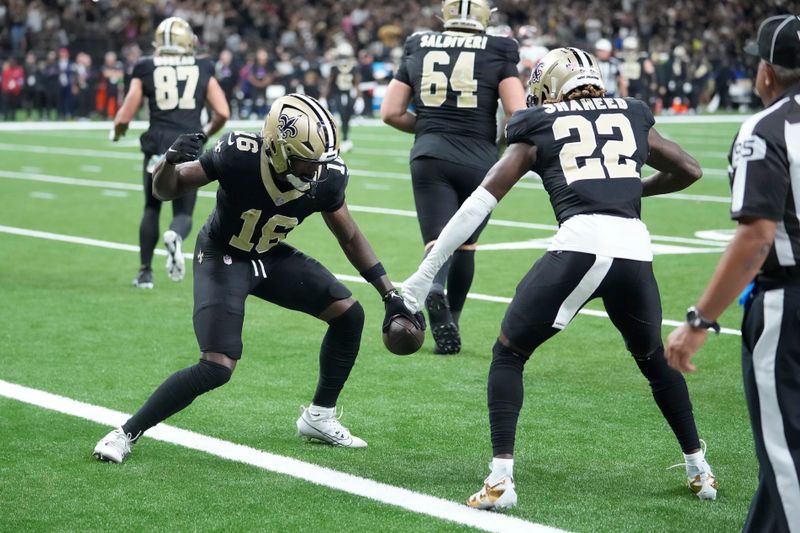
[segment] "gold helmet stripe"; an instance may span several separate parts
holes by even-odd
[[[314,100],[302,94],[291,94],[307,105],[315,114],[320,123],[324,126],[326,147],[325,148],[326,152],[334,150],[336,144],[335,131],[329,114]]]

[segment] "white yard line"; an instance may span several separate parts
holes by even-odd
[[[55,156],[65,156],[104,159],[115,159],[143,161],[143,155],[138,152],[114,150],[107,150],[87,149],[11,143],[0,143],[0,151],[31,153]],[[410,181],[411,177],[408,173],[401,172],[379,171],[349,167],[350,175],[369,178]],[[692,200],[704,202],[729,203],[729,198],[724,196],[696,195],[681,193],[675,193],[650,197],[655,199],[684,200]],[[540,181],[523,179],[516,184],[514,188],[538,190],[545,190]],[[727,178],[727,170],[706,167],[703,171],[706,177],[713,179]]]
[[[139,252],[139,247],[134,245],[81,237],[0,225],[0,233],[4,233],[16,235],[104,248],[134,252]],[[507,297],[487,295],[476,293],[469,293],[468,297],[472,299],[500,303],[510,303],[511,298]],[[338,279],[349,282],[366,283],[364,279],[359,276],[340,274],[334,274]],[[609,318],[606,312],[587,309],[583,309],[578,313],[590,316]],[[662,325],[678,327],[685,322],[681,321],[663,319]],[[729,328],[722,328],[721,333],[740,336],[742,332]],[[167,255],[165,250],[158,248],[154,252],[160,255]],[[192,260],[194,255],[190,253],[183,253],[187,259]]]
[[[163,424],[159,424],[147,432],[145,437],[199,451],[224,459],[253,466],[261,469],[295,478],[425,515],[492,532],[527,532],[556,533],[562,530],[530,522],[511,516],[475,510],[451,501],[309,463],[289,457],[274,454],[243,445]],[[43,391],[0,380],[0,396],[61,413],[113,427],[119,426],[129,418],[128,414]]]
[[[25,181],[53,183],[63,185],[125,190],[130,191],[142,191],[142,186],[138,184],[48,175],[36,173],[6,171],[0,170],[0,179],[11,179]],[[416,211],[388,208],[354,205],[348,204],[349,211],[388,215],[409,218],[417,218]],[[494,226],[510,227],[554,232],[558,230],[557,225],[522,222],[491,218],[488,224]],[[652,241],[669,242],[676,242],[701,246],[718,246],[720,242],[680,237],[651,235]],[[216,192],[205,190],[198,190],[198,196],[206,198],[216,198]]]

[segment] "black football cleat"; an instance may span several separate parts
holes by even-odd
[[[153,278],[153,270],[149,267],[141,267],[136,277],[133,281],[133,286],[137,288],[147,289],[151,289],[154,287]]]
[[[448,300],[443,293],[433,292],[427,296],[425,303],[428,314],[430,325],[430,329],[435,342],[434,354],[447,355],[456,354],[460,352],[461,344],[461,340],[458,326],[455,322],[451,313]]]

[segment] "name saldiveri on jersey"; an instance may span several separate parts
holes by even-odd
[[[633,99],[613,98],[585,98],[548,104],[518,112],[508,121],[507,134],[509,144],[523,142],[537,146],[537,160],[532,170],[539,174],[548,193],[559,224],[576,214],[603,214],[629,218],[639,218],[641,209],[641,169],[649,154],[648,133],[654,122],[652,114],[642,102]]]
[[[265,154],[263,138],[257,134],[239,131],[233,131],[221,137],[213,147],[201,156],[200,162],[208,177],[219,182],[216,205],[204,228],[211,239],[225,246],[232,255],[251,257],[266,257],[271,249],[286,238],[288,234],[307,217],[316,212],[330,212],[339,209],[344,202],[348,173],[346,166],[340,158],[324,165],[321,171],[319,184],[313,196],[294,189],[277,180]],[[287,121],[283,126],[290,131],[292,125]]]

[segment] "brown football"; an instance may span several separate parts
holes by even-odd
[[[407,355],[412,354],[419,350],[424,341],[424,330],[418,328],[412,321],[405,317],[401,316],[396,316],[391,321],[389,326],[383,334],[383,342],[387,349],[394,354],[399,355]]]

